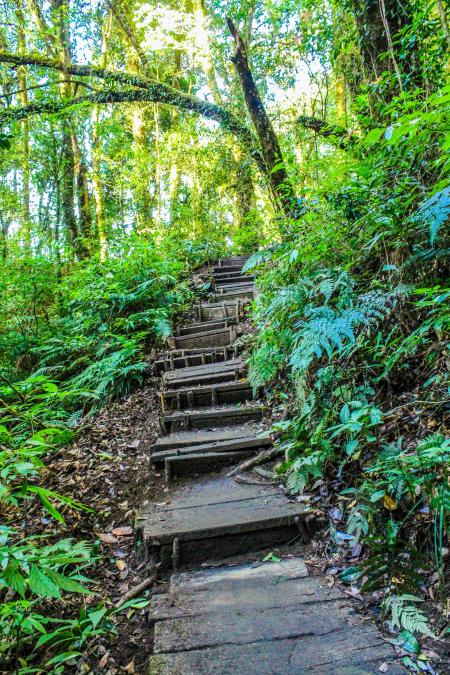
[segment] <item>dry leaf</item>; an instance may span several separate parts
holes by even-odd
[[[116,560],[116,565],[119,570],[122,571],[127,567],[125,562],[122,560]]]
[[[389,510],[396,510],[397,508],[397,503],[388,495],[384,495],[383,498],[383,503],[385,507]]]
[[[106,665],[108,661],[109,653],[110,652],[106,652],[100,660],[98,665],[99,669],[103,669]]]
[[[389,666],[387,662],[383,662],[378,669],[381,672],[386,672],[389,670]]]
[[[135,674],[134,659],[126,666],[125,665],[125,670],[131,675]]]
[[[113,529],[112,531],[113,535],[120,537],[123,536],[127,536],[132,535],[134,529],[130,526],[124,526],[122,527],[118,527]]]
[[[116,537],[109,533],[98,533],[97,535],[99,538],[103,543],[112,544],[118,543],[118,539]]]

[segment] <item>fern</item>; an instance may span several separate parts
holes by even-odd
[[[364,505],[356,505],[350,512],[347,521],[347,533],[352,535],[355,541],[359,542],[362,539],[369,533],[369,524],[367,518],[368,507]]]
[[[450,187],[447,186],[437,192],[424,202],[423,202],[414,216],[413,220],[425,222],[429,225],[429,232],[430,244],[433,245],[443,225],[448,221],[450,214]]]
[[[435,635],[429,626],[427,617],[416,607],[414,603],[423,602],[420,598],[410,594],[405,594],[401,595],[389,595],[383,602],[383,613],[391,617],[389,623],[391,628],[403,629],[413,633],[419,633],[425,636],[436,639]]]
[[[350,346],[355,344],[357,336],[356,329],[376,322],[387,315],[396,304],[398,300],[405,292],[405,287],[399,287],[393,291],[388,293],[373,291],[359,296],[353,306],[340,312],[326,306],[316,307],[308,307],[305,313],[307,319],[297,322],[296,326],[299,330],[294,339],[294,348],[290,360],[290,364],[295,371],[306,371],[316,356],[319,360],[325,352],[330,360],[335,352],[341,354]]]

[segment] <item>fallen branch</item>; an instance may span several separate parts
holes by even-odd
[[[127,593],[123,595],[119,601],[114,605],[117,610],[122,605],[135,597],[153,585],[157,577],[157,573],[154,573],[146,579],[139,584],[130,589]]]
[[[226,476],[231,477],[240,472],[253,468],[253,467],[267,462],[282,454],[283,450],[279,448],[271,448],[271,449],[262,451],[255,457],[253,457],[243,462],[232,469]]]

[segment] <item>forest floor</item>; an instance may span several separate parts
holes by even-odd
[[[74,443],[54,458],[48,469],[45,485],[92,508],[92,513],[67,509],[64,515],[67,527],[66,534],[75,538],[99,541],[99,562],[87,575],[94,581],[91,595],[86,597],[85,603],[94,605],[101,600],[108,605],[115,604],[132,588],[143,580],[146,573],[137,556],[133,530],[136,509],[145,500],[157,501],[163,497],[164,489],[159,475],[148,471],[150,448],[158,433],[158,380],[149,378],[139,390],[103,409],[85,425]],[[144,610],[118,614],[118,637],[101,647],[97,662],[89,665],[106,673],[144,673],[151,647],[151,633],[145,619]]]

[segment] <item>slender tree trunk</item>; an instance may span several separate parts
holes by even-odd
[[[94,106],[92,113],[92,187],[95,206],[96,223],[99,248],[99,257],[102,262],[107,258],[108,239],[106,223],[105,204],[103,186],[101,176],[101,148],[99,136],[99,106]]]
[[[337,77],[335,85],[336,97],[336,110],[337,124],[345,128],[347,127],[347,108],[346,97],[347,93],[346,80],[345,75],[340,75],[342,76]]]
[[[209,19],[204,0],[194,0],[193,5],[194,13],[195,31],[197,39],[197,45],[199,56],[199,60],[206,77],[208,86],[212,94],[214,102],[218,105],[223,105],[223,101],[217,81],[213,60],[209,27]]]
[[[73,129],[71,136],[74,160],[74,166],[75,180],[77,195],[79,218],[79,227],[80,235],[84,241],[84,245],[88,247],[92,232],[92,219],[90,202],[89,189],[86,164],[75,132]]]
[[[436,0],[436,3],[438,10],[442,26],[447,42],[449,48],[450,50],[450,30],[448,18],[443,4],[441,0]]]
[[[66,231],[68,232],[71,241],[77,254],[82,258],[79,238],[79,234],[74,205],[74,161],[72,139],[68,126],[63,120],[62,156],[62,194],[61,198],[63,219]]]
[[[157,231],[159,231],[161,226],[162,208],[162,197],[163,187],[162,183],[163,177],[160,142],[160,119],[159,104],[155,103],[153,107],[155,150],[155,193],[156,201],[155,218],[154,218]]]
[[[257,132],[263,157],[266,165],[266,171],[270,184],[279,207],[286,215],[291,216],[295,214],[295,204],[293,187],[288,176],[278,139],[266,111],[249,65],[246,48],[232,20],[228,17],[227,22],[235,42],[235,53],[232,59],[241,83],[247,108]]]
[[[92,187],[95,206],[96,225],[99,249],[99,255],[100,261],[104,262],[107,256],[108,246],[108,236],[106,220],[104,189],[103,189],[101,164],[102,155],[100,135],[100,106],[94,105],[91,118],[92,126]],[[107,61],[107,47],[112,25],[112,11],[110,11],[104,22],[102,29],[102,42],[101,55],[99,61],[99,66],[106,69]]]
[[[30,145],[29,120],[25,119],[20,122],[22,133],[22,183],[21,206],[21,224],[24,235],[25,247],[31,249],[31,224],[30,201]],[[26,41],[24,27],[24,21],[23,6],[21,0],[18,0],[16,14],[18,22],[18,52],[23,55],[26,51]],[[19,97],[22,107],[28,105],[27,81],[26,70],[26,66],[20,66],[17,70],[18,89],[20,90]]]
[[[63,135],[63,188],[62,203],[65,225],[68,230],[77,257],[81,259],[86,257],[88,253],[85,243],[81,238],[75,211],[75,187],[79,197],[84,177],[77,181],[77,173],[79,174],[77,163],[80,159],[76,156],[78,145],[77,140],[70,123],[66,118],[62,120]],[[55,21],[57,28],[56,50],[59,55],[64,66],[71,66],[71,53],[67,14],[68,7],[65,0],[52,0],[52,6],[55,13]],[[60,93],[63,98],[68,98],[73,94],[71,85],[67,81],[67,72],[60,71],[59,76],[60,86]],[[83,213],[84,205],[80,209],[80,215]]]

